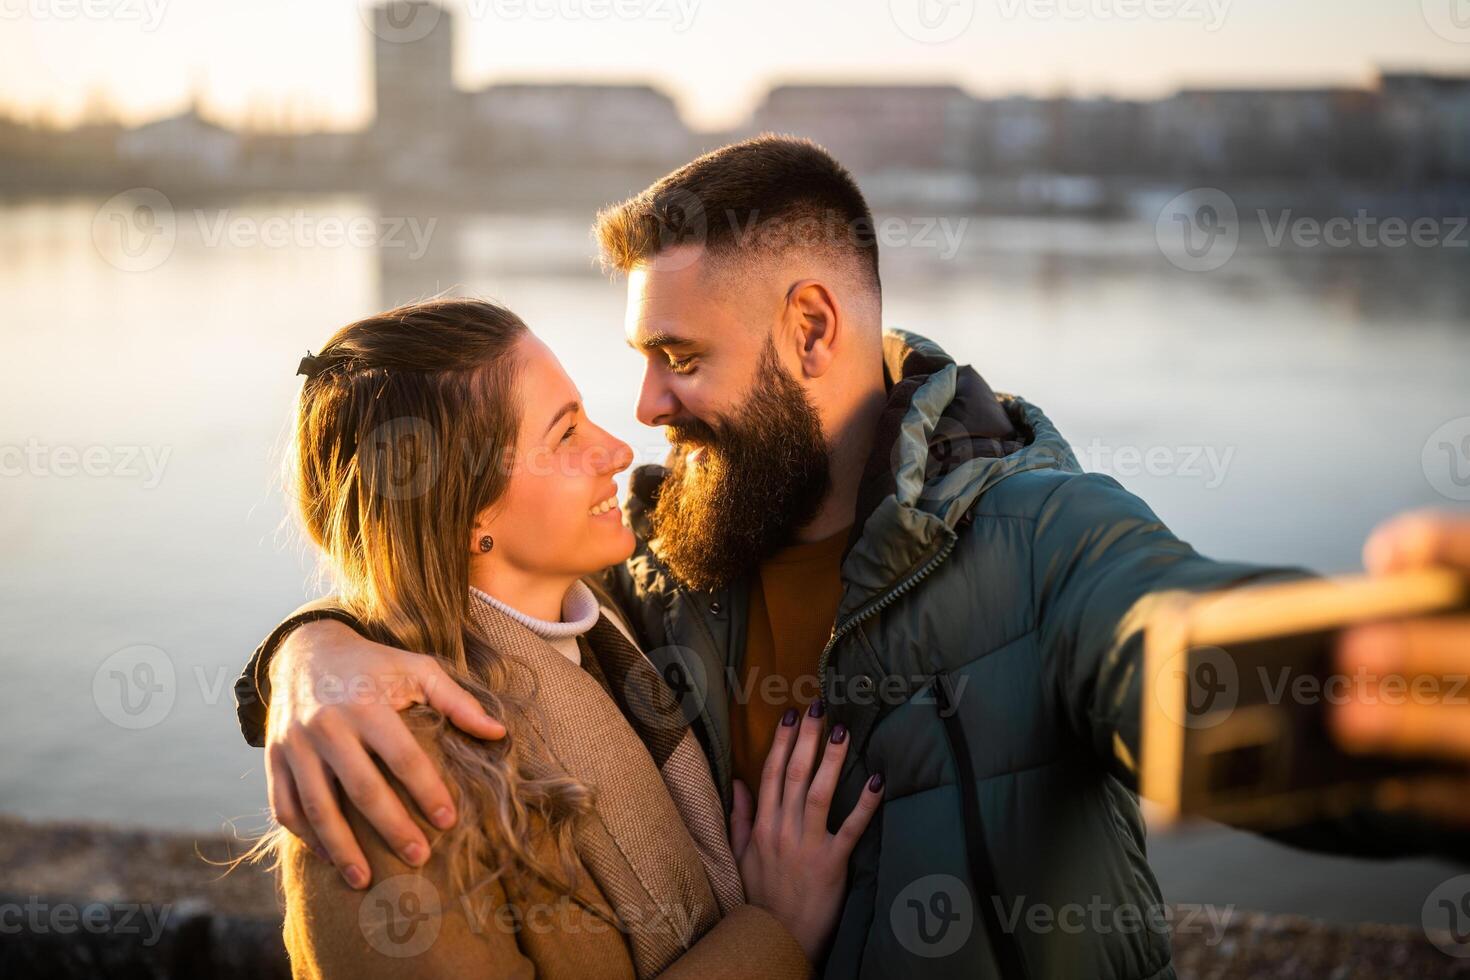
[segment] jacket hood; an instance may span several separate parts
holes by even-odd
[[[870,599],[897,584],[955,539],[957,525],[987,488],[1016,473],[1045,468],[1081,472],[1070,447],[1040,410],[1017,396],[995,393],[973,367],[957,365],[936,343],[907,331],[887,330],[882,342],[888,401],[881,416],[859,489],[857,512],[842,568],[845,589],[838,615],[840,621]],[[631,477],[627,508],[631,526],[646,541],[650,535],[650,516],[667,470],[657,464],[639,467]]]
[[[838,620],[906,578],[955,539],[957,528],[986,489],[1016,473],[1045,468],[1081,472],[1071,449],[1042,411],[1019,397],[994,391],[972,367],[959,365],[938,345],[920,335],[891,329],[884,334],[884,356],[889,395],[860,488],[857,514],[842,570],[845,587]]]

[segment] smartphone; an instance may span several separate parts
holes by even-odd
[[[1460,572],[1435,569],[1377,577],[1347,577],[1245,587],[1204,594],[1171,593],[1163,596],[1146,629],[1139,788],[1165,822],[1194,816],[1259,830],[1282,829],[1378,806],[1407,790],[1412,782],[1453,773],[1463,776],[1464,767],[1442,761],[1350,755],[1337,748],[1327,726],[1331,706],[1366,690],[1371,698],[1460,697],[1470,710],[1470,683],[1454,692],[1455,679],[1399,677],[1395,680],[1341,674],[1334,663],[1337,634],[1347,627],[1377,621],[1446,615],[1470,611],[1470,581]]]

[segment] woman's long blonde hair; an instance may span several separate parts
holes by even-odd
[[[408,305],[342,327],[310,362],[298,405],[286,476],[306,530],[334,571],[340,600],[374,640],[432,655],[497,718],[510,721],[532,706],[516,704],[507,692],[509,666],[470,626],[469,544],[476,517],[505,493],[519,424],[517,343],[529,332],[520,318],[498,305],[476,300],[438,300]],[[569,892],[573,888],[571,826],[590,806],[590,792],[570,777],[533,777],[525,771],[513,730],[506,740],[485,743],[464,734],[426,707],[410,713],[432,721],[451,785],[457,790],[458,823],[434,846],[447,849],[456,883],[466,891],[503,875],[508,887],[524,872]],[[538,857],[532,830],[538,822],[550,833],[555,865]]]

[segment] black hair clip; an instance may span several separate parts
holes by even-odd
[[[309,379],[314,378],[327,367],[325,359],[309,352],[300,360],[296,374],[300,376],[305,376]]]

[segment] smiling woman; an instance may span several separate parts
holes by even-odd
[[[340,595],[316,607],[379,642],[426,653],[414,689],[452,691],[410,710],[394,744],[339,741],[307,751],[287,709],[269,714],[281,747],[268,752],[273,807],[283,826],[260,841],[250,856],[275,860],[286,899],[285,941],[298,976],[365,975],[410,955],[424,975],[738,976],[757,961],[761,975],[804,977],[832,925],[841,887],[846,857],[877,806],[877,790],[849,822],[850,839],[834,844],[825,832],[827,804],[787,789],[790,807],[820,815],[822,854],[787,871],[774,864],[738,867],[720,796],[681,706],[616,613],[581,579],[630,557],[635,543],[617,508],[615,474],[629,465],[632,451],[587,418],[580,394],[550,350],[511,312],[485,302],[444,300],[402,307],[347,326],[305,360],[293,455],[296,494],[305,527],[336,573]],[[443,772],[451,790],[413,819],[401,808]],[[826,753],[817,782],[834,782],[846,748]],[[776,875],[810,886],[792,896],[761,888]],[[272,674],[276,706],[291,707],[294,686]],[[800,757],[816,748],[819,720],[803,725]],[[511,737],[496,739],[485,713],[503,721]],[[796,725],[788,723],[776,743],[790,751]]]

